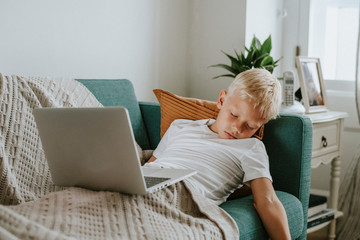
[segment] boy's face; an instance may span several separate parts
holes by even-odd
[[[219,97],[217,102],[217,106],[220,110],[217,118],[214,124],[210,126],[210,129],[219,135],[220,138],[225,139],[239,139],[248,138],[252,137],[255,133],[261,126],[267,122],[266,120],[261,118],[258,109],[254,109],[253,104],[249,100],[241,98],[239,94],[235,93],[231,95],[227,95],[226,91],[222,90]]]

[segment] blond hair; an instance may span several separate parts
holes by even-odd
[[[237,75],[235,79],[228,88],[228,94],[229,96],[235,93],[239,94],[245,99],[247,99],[254,103],[254,109],[258,107],[261,117],[267,121],[276,118],[279,113],[280,108],[282,100],[282,96],[281,85],[277,79],[268,71],[265,69],[255,68],[243,72]]]

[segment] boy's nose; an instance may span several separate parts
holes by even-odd
[[[242,133],[242,127],[238,125],[239,126],[235,125],[233,128],[233,133],[237,135]]]

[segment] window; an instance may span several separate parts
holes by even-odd
[[[320,58],[324,80],[342,80],[355,81],[356,67],[356,60],[357,46],[359,27],[359,4],[360,0],[311,0],[310,4],[309,35],[308,56]]]

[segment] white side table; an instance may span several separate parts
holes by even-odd
[[[311,120],[313,124],[313,135],[312,158],[311,167],[316,168],[323,164],[332,164],[330,178],[330,195],[327,204],[328,208],[337,210],[338,204],[338,196],[340,184],[340,167],[341,161],[340,157],[341,143],[341,137],[343,133],[344,125],[344,119],[349,115],[345,112],[328,111],[319,113],[306,114]],[[336,218],[342,217],[343,213],[339,211],[336,211],[335,218],[334,220],[318,225],[308,229],[308,233],[318,230],[330,224],[328,239],[335,239],[336,235]]]

